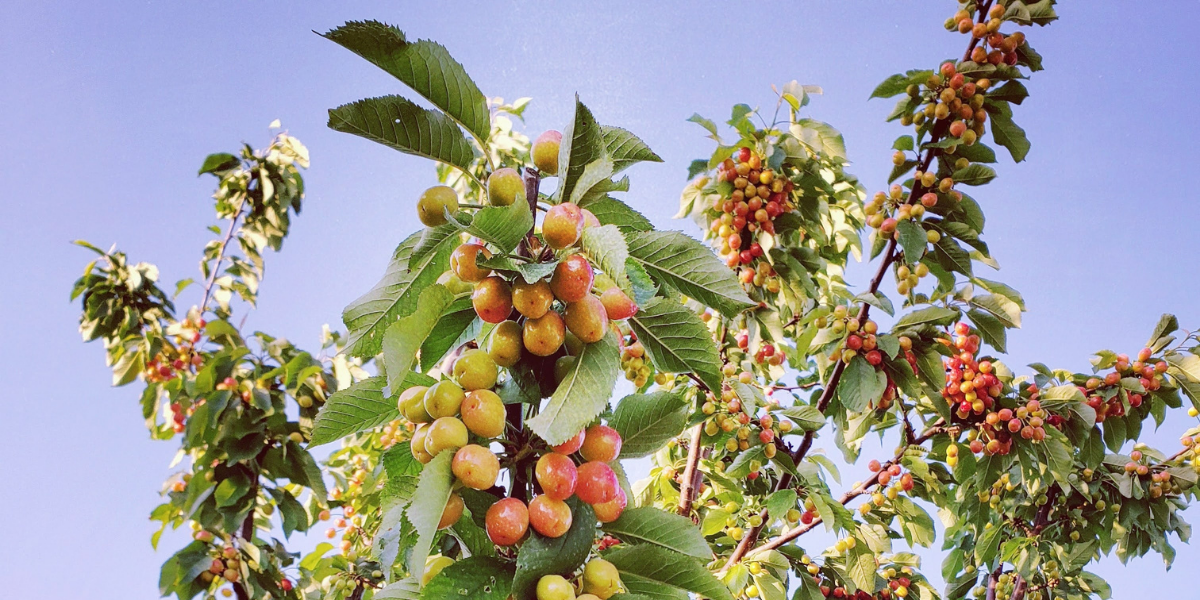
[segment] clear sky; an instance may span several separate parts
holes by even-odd
[[[855,172],[871,190],[883,188],[899,126],[882,124],[893,102],[866,100],[873,86],[890,74],[960,55],[966,40],[941,30],[953,2],[769,2],[739,3],[624,2],[584,9],[513,2],[443,3],[16,2],[0,4],[0,134],[0,360],[7,383],[0,409],[0,585],[6,598],[155,598],[159,565],[169,554],[151,550],[149,512],[177,445],[147,439],[133,388],[111,389],[100,346],[80,344],[69,288],[91,255],[68,242],[81,237],[104,247],[116,242],[136,261],[157,262],[167,283],[194,275],[211,216],[211,179],[194,176],[205,154],[268,141],[267,124],[278,117],[313,153],[305,208],[280,256],[270,256],[260,307],[247,324],[314,347],[323,323],[340,326],[340,309],[377,280],[395,244],[414,228],[414,198],[434,180],[431,164],[325,128],[326,109],[361,97],[405,91],[383,72],[315,34],[350,19],[378,18],[446,44],[488,96],[533,96],[528,133],[565,126],[577,91],[601,121],[637,132],[667,162],[633,167],[630,201],[661,227],[696,231],[689,222],[671,222],[689,161],[711,151],[699,127],[684,120],[694,112],[724,120],[732,103],[772,106],[770,85],[795,80],[824,87],[807,112],[842,129]],[[1048,68],[1028,83],[1033,96],[1014,115],[1034,145],[1026,164],[1000,163],[999,178],[976,195],[989,217],[985,237],[1004,270],[994,275],[1023,291],[1030,309],[1022,330],[1010,334],[1011,365],[1036,361],[1082,370],[1094,349],[1137,352],[1162,311],[1175,312],[1185,327],[1200,327],[1197,151],[1196,2],[1072,2],[1059,4],[1060,22],[1027,32]],[[1122,568],[1110,558],[1099,568],[1121,599],[1166,592],[1193,596],[1200,550],[1183,546],[1170,573],[1152,556]],[[1172,447],[1187,418],[1179,410],[1156,438]],[[163,548],[177,548],[183,536],[164,537]],[[935,578],[941,562],[933,559],[923,569]]]

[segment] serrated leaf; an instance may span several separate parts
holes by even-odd
[[[409,42],[402,31],[396,27],[375,21],[357,22],[351,21],[322,35],[366,59],[403,82],[454,119],[481,140],[486,140],[490,133],[490,114],[485,97],[460,64],[452,58],[446,48],[432,41],[424,40]]]
[[[625,266],[628,259],[628,251],[624,237],[615,225],[601,225],[603,226],[585,228],[581,236],[580,245],[593,264],[615,281],[622,290],[631,295],[632,291],[629,280],[625,273]]]
[[[904,220],[897,224],[897,234],[898,242],[903,251],[905,262],[911,265],[917,263],[925,253],[928,242],[925,230],[916,221]]]
[[[965,168],[955,171],[952,176],[953,180],[957,184],[976,186],[985,184],[993,180],[996,176],[995,170],[983,164],[971,164]]]
[[[633,589],[639,580],[662,584],[695,593],[713,600],[733,600],[729,590],[704,567],[694,559],[685,555],[654,545],[618,546],[602,556],[616,566],[626,587]]]
[[[445,568],[430,580],[421,592],[420,600],[461,600],[467,598],[474,600],[504,600],[510,596],[515,568],[513,564],[489,557],[473,556],[459,560]]]
[[[1178,321],[1175,315],[1167,313],[1162,315],[1155,327],[1151,336],[1146,345],[1149,347],[1156,343],[1160,338],[1177,330],[1179,326]]]
[[[1017,125],[1011,118],[1011,110],[999,110],[995,111],[989,110],[991,123],[990,128],[994,139],[996,143],[1008,149],[1014,161],[1019,162],[1023,161],[1032,147],[1026,136],[1024,129]]]
[[[847,550],[846,554],[847,572],[856,588],[872,593],[876,591],[876,573],[878,566],[876,555],[868,548],[865,542]]]
[[[551,260],[547,262],[524,262],[517,260],[513,260],[505,256],[499,255],[488,258],[481,258],[476,261],[478,266],[520,275],[525,282],[534,282],[550,276],[558,264],[558,260]]]
[[[798,119],[790,126],[789,131],[799,140],[811,148],[829,157],[845,160],[847,158],[843,136],[840,132],[828,124],[811,119]]]
[[[816,407],[808,405],[801,405],[792,407],[779,411],[780,414],[789,418],[799,427],[805,431],[814,431],[818,430],[826,424],[825,417]]]
[[[420,348],[420,371],[427,372],[443,359],[450,351],[472,339],[478,334],[482,321],[479,320],[469,296],[457,297],[444,311]]]
[[[517,600],[535,600],[535,587],[540,577],[550,574],[569,574],[578,568],[588,556],[595,538],[597,521],[591,507],[585,504],[575,496],[566,501],[572,512],[572,524],[566,533],[558,538],[547,538],[535,532],[522,544],[516,559],[516,571],[512,586],[512,596]]]
[[[766,500],[765,507],[771,520],[777,519],[783,517],[788,510],[795,508],[798,498],[796,491],[791,489],[783,489],[772,493]]]
[[[603,137],[607,153],[613,162],[613,172],[617,173],[638,162],[648,161],[653,162],[663,162],[662,158],[653,152],[642,140],[632,133],[620,127],[608,126],[602,126]]]
[[[606,148],[602,130],[589,109],[576,97],[575,113],[571,124],[564,130],[559,155],[559,176],[561,180],[556,196],[565,200],[572,197],[572,192],[589,164],[605,157]]]
[[[236,156],[226,153],[215,153],[207,156],[199,170],[198,175],[209,173],[216,173],[234,168],[240,165],[240,161]]]
[[[1006,352],[1006,332],[1005,325],[993,315],[976,309],[972,309],[967,311],[966,315],[974,324],[978,330],[983,341],[990,345],[999,352],[1003,353]]]
[[[959,313],[957,310],[934,306],[908,313],[899,319],[893,328],[898,331],[910,327],[926,324],[941,326],[949,325],[959,318]]]
[[[451,493],[451,487],[454,482],[454,476],[451,470],[452,452],[441,452],[423,467],[414,497],[406,512],[406,516],[419,535],[409,557],[408,570],[411,576],[419,580],[424,572],[426,559],[430,551],[437,527]]]
[[[420,232],[406,239],[396,250],[383,277],[372,289],[345,308],[342,316],[349,333],[345,352],[350,355],[366,358],[371,357],[380,352],[385,331],[394,321],[411,313],[415,308],[420,291],[433,284],[449,268],[449,257],[457,243],[457,238],[453,236],[446,237],[419,259],[410,259],[414,248],[423,237]]]
[[[580,201],[579,206],[590,211],[602,225],[616,225],[622,232],[649,231],[653,229],[653,225],[646,217],[623,202],[608,196],[601,196],[593,199],[586,198]]]
[[[585,345],[570,371],[566,373],[554,393],[538,415],[527,421],[529,428],[551,445],[561,444],[576,434],[602,412],[607,405],[609,396],[614,388],[620,368],[620,356],[615,336],[610,330],[600,341]]]
[[[328,110],[329,117],[328,126],[337,131],[353,134],[402,152],[445,163],[456,167],[468,174],[474,155],[472,147],[455,122],[443,113],[422,108],[405,98],[396,95],[363,99]]]
[[[883,311],[889,315],[894,317],[894,306],[888,297],[881,292],[877,292],[873,293],[863,292],[854,297],[853,300],[857,302],[863,302],[868,304]]]
[[[995,318],[1008,328],[1020,328],[1022,307],[1007,297],[997,294],[973,296],[969,303],[973,306],[986,312]]]
[[[652,544],[703,560],[711,559],[713,553],[697,526],[688,518],[652,507],[629,508],[615,521],[600,526],[602,530],[626,543],[635,544]]]
[[[418,358],[417,353],[435,327],[441,315],[450,305],[454,297],[444,286],[435,284],[422,291],[418,299],[417,306],[413,313],[398,320],[389,327],[384,336],[382,349],[389,387],[399,389],[404,379],[412,372]]]
[[[526,203],[515,202],[508,206],[487,206],[477,211],[468,224],[452,215],[448,220],[464,232],[498,246],[504,252],[512,252],[534,226],[533,217]]]
[[[315,420],[309,447],[314,447],[337,440],[345,436],[374,427],[396,418],[400,414],[395,401],[384,395],[383,390],[387,384],[386,377],[378,376],[356,382],[350,387],[332,394],[321,408]],[[432,385],[435,380],[421,373],[410,372],[399,386],[390,390],[393,396],[413,385]]]
[[[987,564],[995,557],[1000,545],[1001,535],[1001,527],[992,527],[985,529],[974,549],[975,558],[978,564]]]
[[[621,399],[607,424],[621,434],[622,444],[619,458],[638,458],[650,455],[662,448],[669,440],[679,435],[687,425],[689,404],[679,395],[671,392],[656,392],[645,394],[631,394]]]
[[[713,121],[702,116],[695,112],[687,121],[697,123],[710,132],[712,138],[719,141],[717,125]]]
[[[731,318],[742,311],[755,305],[746,294],[732,272],[705,246],[696,240],[678,231],[650,231],[628,234],[627,241],[630,257],[641,265],[652,278],[659,282],[670,286]]]
[[[374,592],[373,597],[374,600],[420,600],[420,581],[410,576],[409,578],[394,582]]]
[[[629,324],[644,347],[652,363],[658,371],[670,373],[694,373],[712,390],[720,389],[721,359],[707,327],[693,311],[672,300],[658,297],[640,307],[637,313],[628,319]]]
[[[886,387],[886,375],[881,371],[876,369],[861,356],[856,355],[846,366],[842,375],[837,391],[842,404],[848,410],[855,412],[860,412],[867,409],[868,405],[881,399]]]

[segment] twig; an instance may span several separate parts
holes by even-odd
[[[538,170],[526,168],[524,173],[525,195],[531,213],[536,223],[536,212],[540,183],[540,176]],[[525,435],[523,424],[523,413],[524,405],[520,403],[506,405],[506,419],[508,428],[524,446]],[[512,482],[509,492],[509,496],[518,498],[524,502],[528,499],[528,483],[524,467],[518,461],[512,468]],[[531,257],[532,242],[534,235],[534,224],[531,224],[529,230],[519,246],[518,255],[527,258]]]
[[[210,299],[212,290],[215,284],[215,280],[219,275],[225,252],[228,245],[232,238],[238,222],[244,209],[246,202],[249,202],[249,198],[244,196],[243,201],[238,210],[231,219],[230,224],[225,236],[219,246],[216,261],[210,274],[209,279],[206,283],[202,300],[199,309],[201,315],[203,315],[207,308],[207,304]]]
[[[692,505],[695,499],[697,484],[698,463],[701,452],[701,442],[703,430],[703,424],[696,424],[693,429],[689,446],[687,462],[682,476],[680,494],[680,500],[676,511],[681,515],[688,516],[692,513]]]

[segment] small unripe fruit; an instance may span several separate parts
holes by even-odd
[[[581,235],[584,223],[584,219],[581,209],[575,204],[567,202],[550,207],[543,220],[542,233],[547,245],[555,249],[563,249],[575,243]]]
[[[627,505],[627,497],[623,489],[619,487],[617,489],[617,497],[608,502],[593,505],[593,509],[598,521],[602,523],[608,523],[616,520],[623,512]]]
[[[498,546],[510,546],[515,544],[523,538],[529,526],[529,513],[525,504],[516,498],[505,498],[496,502],[487,510],[485,518],[485,528],[490,540]]]
[[[536,586],[536,596],[537,600],[576,600],[575,592],[573,586],[565,579],[558,575],[545,575],[540,578]]]
[[[582,587],[584,592],[595,595],[602,600],[606,600],[619,592],[621,585],[620,576],[616,566],[605,560],[597,558],[590,561],[584,566]]]
[[[499,396],[490,390],[476,390],[467,394],[460,407],[462,420],[465,426],[473,433],[481,437],[488,438],[498,437],[504,432],[506,412],[502,401]]]
[[[519,173],[513,168],[504,167],[496,170],[488,178],[487,182],[488,200],[494,206],[508,206],[514,203],[517,198],[525,195],[524,183]]]
[[[522,352],[522,329],[520,324],[511,320],[506,320],[496,325],[488,338],[487,347],[487,353],[497,365],[507,368],[514,366],[520,359]]]
[[[466,391],[489,389],[496,385],[498,374],[498,369],[496,364],[486,352],[480,349],[470,349],[463,352],[454,363],[453,370],[453,376]]]
[[[428,585],[431,580],[447,567],[454,563],[453,559],[443,556],[436,556],[426,561],[425,571],[422,576],[421,581],[422,586]]]
[[[547,175],[553,176],[558,174],[559,164],[559,154],[562,137],[560,132],[553,130],[548,130],[539,136],[534,142],[531,148],[530,154],[535,167]]]
[[[461,517],[464,511],[465,505],[460,495],[456,493],[451,493],[438,524],[438,529],[445,529],[455,524]]]
[[[447,223],[444,211],[454,214],[459,210],[459,200],[457,194],[450,186],[440,185],[429,188],[422,193],[418,200],[418,216],[421,222],[428,227],[435,227]]]
[[[416,428],[411,439],[411,452],[414,458],[420,463],[425,464],[431,461],[433,457],[425,449],[425,445],[428,437],[429,425],[423,424]]]

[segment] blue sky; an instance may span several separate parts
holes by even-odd
[[[793,3],[624,2],[584,9],[513,2],[457,3],[450,10],[427,3],[276,3],[16,2],[0,7],[0,236],[6,259],[0,265],[0,358],[8,384],[0,409],[0,503],[0,584],[11,597],[154,598],[162,553],[151,550],[149,513],[176,446],[147,440],[132,388],[111,390],[99,345],[81,345],[68,289],[90,256],[68,242],[81,237],[104,247],[116,242],[134,259],[156,262],[167,282],[194,276],[211,217],[211,180],[194,177],[204,154],[267,141],[267,124],[277,118],[311,148],[306,206],[280,256],[270,256],[261,304],[247,324],[314,347],[323,322],[339,327],[341,308],[376,280],[396,242],[412,229],[415,197],[434,180],[431,164],[325,128],[325,109],[362,97],[404,91],[384,73],[315,34],[350,19],[378,18],[446,44],[488,95],[535,98],[527,114],[529,134],[567,123],[576,91],[602,122],[634,130],[667,162],[633,167],[629,201],[661,227],[696,231],[689,222],[671,222],[689,161],[711,150],[699,127],[684,120],[694,112],[723,120],[734,102],[771,107],[770,85],[795,80],[824,87],[807,112],[843,130],[854,171],[870,189],[882,189],[899,126],[882,124],[893,103],[866,100],[875,83],[896,72],[960,55],[966,40],[941,30],[953,2],[826,2]],[[996,277],[1022,290],[1030,309],[1022,330],[1010,334],[1010,365],[1036,361],[1083,370],[1090,352],[1103,348],[1136,353],[1162,311],[1175,312],[1186,328],[1200,326],[1196,225],[1200,223],[1195,76],[1197,4],[1181,3],[1064,3],[1059,23],[1027,32],[1048,67],[1028,84],[1033,95],[1015,114],[1034,145],[1026,164],[998,164],[1000,178],[976,194],[989,217],[985,237],[1004,269]],[[1100,567],[1119,599],[1165,592],[1195,593],[1189,565],[1200,564],[1200,551],[1183,546],[1170,573],[1152,556],[1123,569],[1112,559]],[[1172,447],[1187,418],[1178,411],[1156,438]]]

